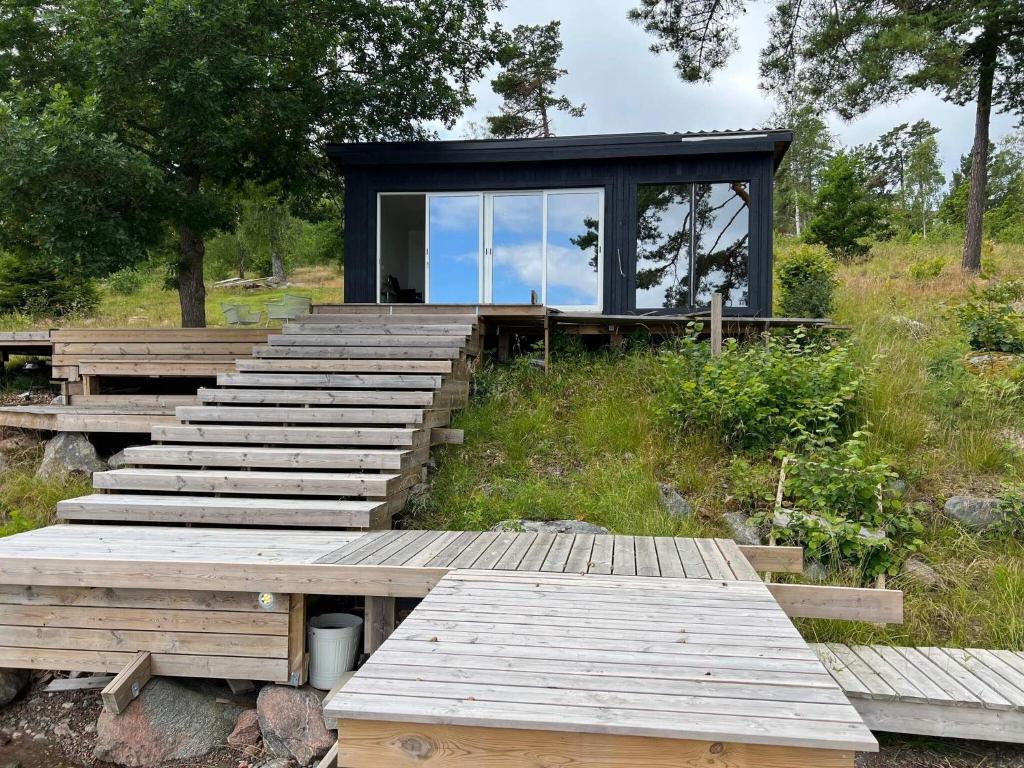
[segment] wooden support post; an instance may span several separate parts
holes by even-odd
[[[364,650],[367,655],[372,655],[383,643],[394,630],[396,618],[395,613],[396,602],[394,598],[388,597],[368,597],[365,600],[364,627]]]
[[[722,316],[723,308],[723,299],[722,295],[718,293],[714,293],[711,298],[711,321],[710,334],[711,352],[713,356],[718,356],[722,354],[723,332],[723,320]]]
[[[288,636],[289,684],[297,687],[306,683],[307,669],[305,644],[306,636],[306,604],[305,595],[299,594],[290,594]]]
[[[544,327],[544,372],[548,373],[549,369],[550,357],[550,316],[545,308]]]
[[[97,377],[93,375],[85,375],[81,377],[83,395],[96,395],[100,394],[100,387]]]
[[[131,702],[140,695],[142,690],[152,676],[151,656],[149,652],[140,652],[101,692],[104,709],[113,714],[121,714]]]
[[[498,344],[497,351],[497,355],[498,361],[503,363],[508,361],[510,354],[510,334],[506,331],[499,331],[497,339]]]

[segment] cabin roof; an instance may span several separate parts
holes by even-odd
[[[328,145],[327,155],[341,169],[364,166],[380,166],[474,164],[512,162],[555,162],[569,160],[596,160],[633,159],[713,154],[754,153],[771,152],[777,167],[793,139],[793,132],[787,129],[751,129],[722,131],[622,133],[518,139],[480,139],[441,141],[410,141],[337,143]]]

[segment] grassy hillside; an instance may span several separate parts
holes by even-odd
[[[1010,378],[976,376],[963,365],[969,347],[950,310],[968,295],[973,281],[961,277],[958,245],[928,245],[881,244],[869,262],[841,267],[837,322],[849,326],[850,352],[865,382],[851,419],[870,428],[866,449],[872,458],[885,458],[910,486],[905,498],[923,524],[921,554],[942,576],[942,587],[928,590],[897,578],[893,583],[907,590],[907,623],[886,629],[840,622],[803,622],[806,633],[819,639],[954,644],[1024,648],[1024,545],[1009,536],[971,534],[940,514],[946,497],[959,493],[993,494],[1021,478],[1024,467],[1024,382]],[[577,518],[626,534],[693,535],[726,534],[720,515],[730,510],[753,511],[773,496],[780,462],[770,451],[750,452],[729,448],[715,431],[686,428],[667,411],[665,367],[656,350],[636,348],[623,354],[557,353],[549,376],[524,361],[501,368],[488,368],[478,378],[472,403],[457,421],[466,431],[466,443],[439,452],[431,493],[414,506],[408,525],[480,529],[509,518]],[[987,252],[985,279],[1024,277],[1024,248],[995,246]],[[666,515],[659,501],[658,482],[671,483],[698,512],[685,522]],[[838,569],[829,578],[837,583],[851,583],[851,574]]]

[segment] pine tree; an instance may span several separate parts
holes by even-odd
[[[514,28],[509,39],[499,52],[498,60],[503,70],[491,83],[495,93],[503,98],[500,115],[486,117],[490,133],[497,138],[553,137],[552,112],[564,112],[574,117],[581,117],[585,111],[585,105],[573,105],[565,95],[554,95],[557,82],[567,71],[556,66],[563,47],[560,37],[560,21],[553,21],[544,25],[519,25]]]
[[[855,156],[841,151],[830,162],[823,175],[822,183],[814,202],[814,214],[808,225],[805,238],[809,243],[821,243],[838,259],[850,260],[868,255],[870,248],[869,239],[873,236],[881,236],[888,232],[885,205],[869,190],[866,172]]]

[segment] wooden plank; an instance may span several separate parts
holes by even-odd
[[[885,701],[853,698],[852,703],[872,730],[876,731],[939,737],[944,739],[953,738],[1015,743],[1024,743],[1024,714],[1011,711],[1000,711],[981,708],[952,707],[930,704],[920,704],[898,701]]]
[[[94,676],[72,678],[56,678],[46,685],[44,691],[50,693],[55,692],[79,690],[100,690],[106,687],[113,679],[114,675],[96,675]]]
[[[204,632],[228,634],[256,634],[286,636],[288,629],[287,615],[276,613],[180,610],[162,609],[156,610],[131,608],[29,605],[9,605],[4,608],[0,619],[5,625],[18,626],[120,630]]]
[[[286,597],[289,605],[288,616],[287,651],[289,683],[296,686],[305,685],[308,667],[306,656],[306,596],[302,594],[293,594]]]
[[[909,659],[892,648],[881,645],[877,646],[865,646],[886,662],[897,673],[912,684],[931,702],[954,704],[958,700],[934,681],[930,675]]]
[[[846,667],[851,673],[856,676],[871,698],[888,700],[898,698],[898,693],[883,677],[848,646],[840,644],[830,643],[826,646]]]
[[[421,430],[398,428],[356,427],[276,427],[220,425],[156,425],[152,431],[152,439],[158,441],[201,443],[242,443],[260,445],[327,445],[336,447],[350,445],[394,446],[398,447],[418,445],[417,436],[424,442],[428,436]]]
[[[517,569],[519,571],[539,571],[555,541],[556,534],[547,532],[540,532],[532,542],[525,554]]]
[[[431,429],[431,445],[448,444],[459,445],[464,444],[464,432],[462,429],[442,428],[435,427]]]
[[[636,561],[634,537],[630,536],[614,535],[613,542],[612,573],[616,575],[636,575]]]
[[[639,536],[634,539],[635,547],[637,575],[652,577],[661,576],[661,572],[658,555],[653,537],[643,536]]]
[[[375,346],[369,347],[343,346],[274,346],[254,346],[252,355],[259,358],[305,358],[328,359],[420,359],[425,360],[436,359],[459,360],[464,352],[458,348],[402,346],[384,347]]]
[[[425,390],[438,389],[442,383],[442,376],[421,374],[331,373],[223,373],[217,377],[218,386],[237,387],[305,387],[321,389]]]
[[[662,578],[685,578],[685,571],[679,557],[674,540],[670,537],[655,537],[654,542]]]
[[[788,584],[768,584],[768,589],[790,617],[838,619],[879,623],[903,623],[903,592],[898,590],[886,590],[818,585]]]
[[[446,567],[468,547],[481,534],[478,532],[468,531],[462,533],[453,540],[439,553],[427,563],[427,567]]]
[[[610,535],[595,535],[594,544],[591,556],[591,561],[589,573],[600,575],[612,574],[612,570],[614,553],[614,537]]]
[[[98,472],[93,475],[93,484],[96,489],[154,491],[168,491],[184,493],[213,493],[275,495],[365,496],[386,497],[400,476],[395,473],[375,474],[364,473],[239,470],[209,470],[142,468],[126,468]]]
[[[503,571],[516,571],[530,549],[533,545],[538,533],[534,532],[516,534],[516,537],[505,552],[499,559],[494,568]]]
[[[496,536],[471,566],[476,569],[492,569],[496,567],[498,563],[515,541],[520,534],[510,531],[501,531]]]
[[[981,699],[921,652],[917,648],[896,646],[891,649],[902,655],[908,662],[913,664],[955,699],[959,704],[983,706]]]
[[[243,446],[148,445],[125,448],[124,461],[133,465],[158,466],[162,465],[216,467],[252,467],[302,469],[353,469],[400,470],[410,467],[411,452],[398,450],[339,449],[325,448],[266,448]]]
[[[327,334],[347,336],[352,335],[381,336],[449,336],[464,337],[473,334],[473,323],[467,322],[459,324],[451,323],[414,323],[392,322],[376,323],[372,322],[354,323],[350,322],[332,323],[304,323],[300,322],[287,325],[282,328],[282,333],[287,336],[296,335],[320,335]]]
[[[67,628],[56,626],[15,626],[0,623],[0,645],[29,648],[67,649],[164,653],[178,653],[215,656],[233,655],[272,658],[286,658],[288,651],[287,644],[282,636],[259,634],[233,634],[202,631],[187,632],[83,628]]]
[[[722,556],[731,570],[735,578],[742,581],[760,581],[758,574],[742,553],[735,541],[731,539],[718,538],[714,540]]]
[[[54,350],[57,354],[70,357],[75,356],[82,358],[100,356],[143,355],[157,357],[168,355],[202,357],[210,355],[222,356],[226,355],[238,357],[249,355],[256,343],[252,342],[128,342],[121,341],[112,343],[95,342],[79,343],[64,343]]]
[[[476,560],[497,540],[499,533],[491,531],[481,533],[461,551],[447,567],[454,569],[465,568],[472,568]]]
[[[338,754],[339,746],[337,742],[335,742],[317,765],[317,768],[332,768],[338,764]]]
[[[286,335],[271,335],[268,339],[269,345],[277,347],[315,347],[332,348],[336,347],[357,348],[369,347],[378,350],[401,347],[414,349],[423,348],[433,349],[460,348],[467,346],[466,334],[460,336],[443,334],[418,335],[382,334],[314,334]]]
[[[725,768],[852,768],[853,752],[770,747],[624,736],[590,735],[585,739],[570,739],[558,731],[520,730],[504,728],[477,728],[464,726],[410,724],[367,720],[339,720],[338,764],[347,768],[507,768],[537,768],[537,755],[543,755],[545,764],[576,768],[624,768],[631,765],[649,768],[673,768],[701,763],[712,753],[717,766]]]
[[[566,570],[567,562],[575,540],[575,534],[563,533],[556,535],[554,540],[539,570],[546,572],[553,572],[560,573]]]
[[[59,344],[96,342],[103,343],[117,343],[122,341],[168,343],[197,342],[264,342],[271,331],[264,329],[240,329],[209,327],[205,328],[134,328],[95,329],[59,329],[49,332],[53,342]]]
[[[366,597],[364,604],[364,652],[370,655],[374,654],[377,650],[394,631],[396,618],[396,604],[394,598],[380,597]]]
[[[831,649],[826,644],[810,644],[812,648],[828,671],[846,693],[852,696],[870,696],[872,691],[850,670],[848,665]]]
[[[732,572],[713,539],[697,538],[694,542],[702,558],[711,579],[726,580],[735,580]]]
[[[678,538],[675,541],[679,557],[684,569],[685,574],[687,579],[707,579],[711,577],[694,539]]]
[[[406,360],[350,360],[336,359],[332,360],[302,359],[264,359],[252,358],[236,360],[236,369],[241,372],[302,372],[341,373],[449,374],[454,366],[451,361],[444,360],[432,361]]]
[[[182,405],[191,405],[197,400],[206,403],[297,405],[346,406],[414,406],[429,407],[434,405],[436,395],[434,391],[395,390],[376,391],[368,390],[304,390],[241,388],[222,388],[216,389],[200,388],[196,398],[191,398]]]
[[[116,715],[121,713],[127,708],[128,704],[139,696],[143,688],[152,677],[152,660],[150,652],[140,652],[131,663],[118,673],[115,677],[101,693],[104,709],[108,712]]]
[[[747,545],[739,545],[739,550],[755,570],[759,571],[785,573],[803,573],[803,547]]]
[[[584,574],[589,571],[591,554],[593,550],[595,538],[595,534],[576,534],[575,538],[564,569],[566,573],[573,573]]]
[[[271,424],[357,424],[380,425],[403,424],[411,425],[422,423],[424,416],[424,409],[392,408],[307,407],[187,406],[179,406],[174,413],[179,420],[191,423],[224,423],[237,424],[248,423]]]

